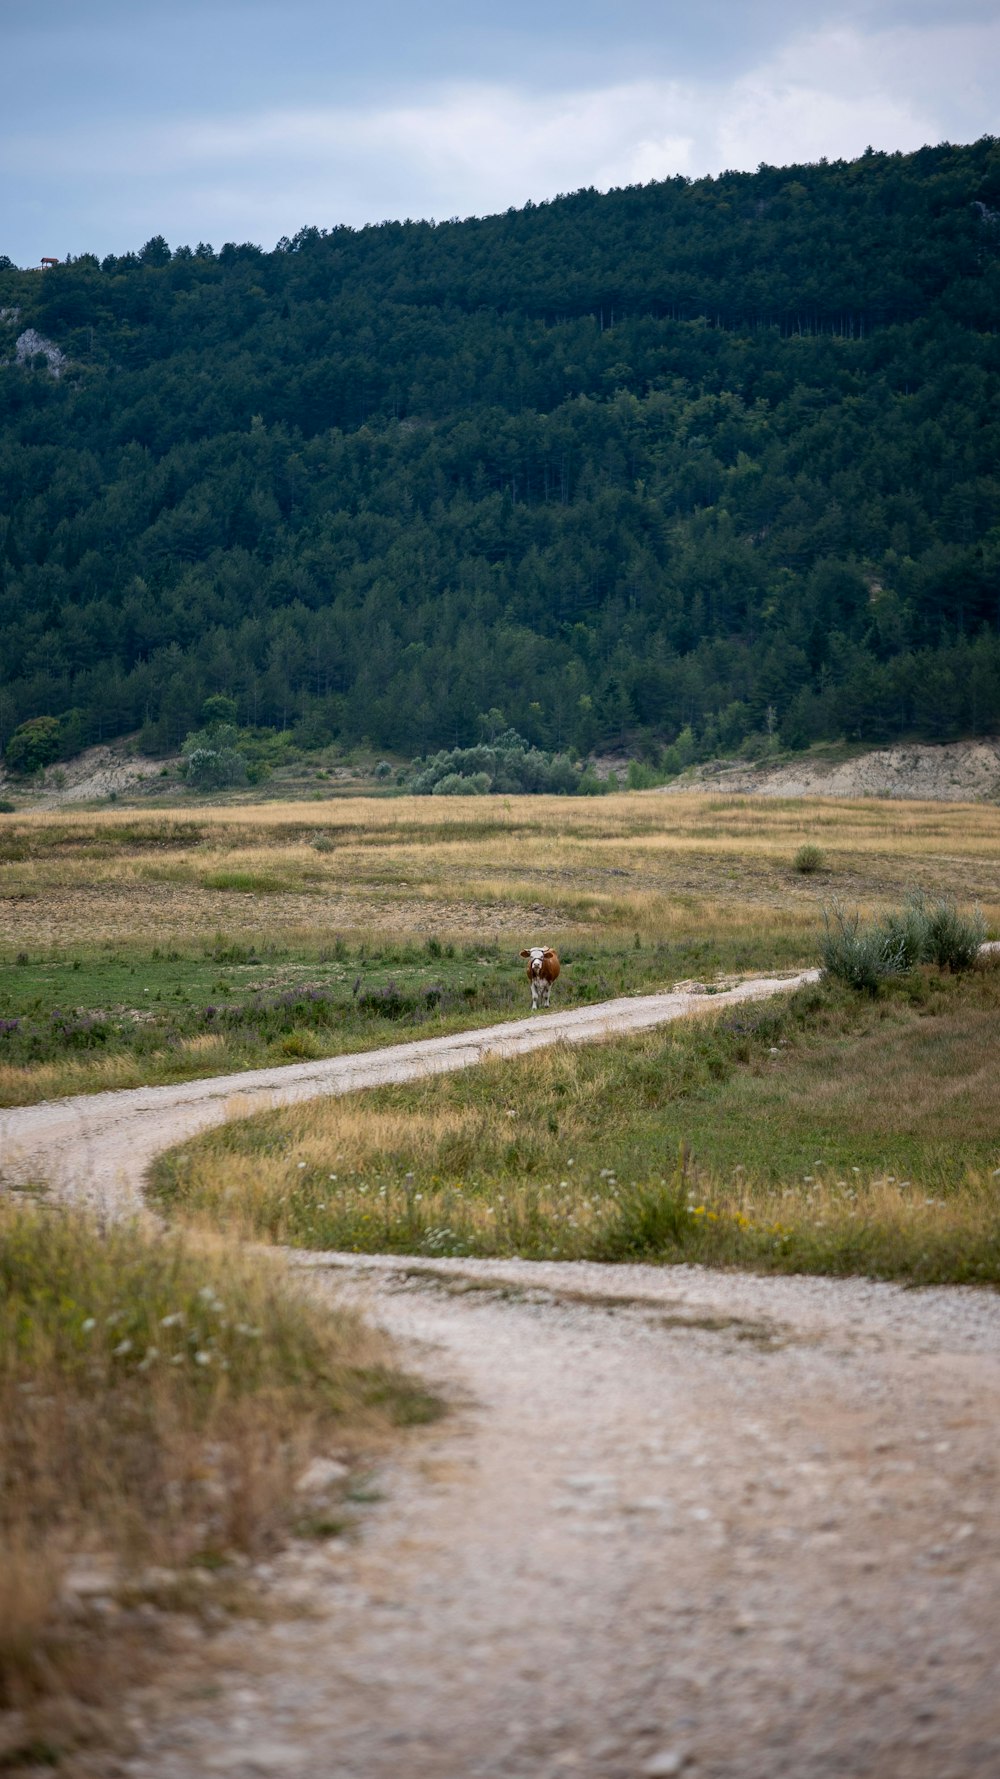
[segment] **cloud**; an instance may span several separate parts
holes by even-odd
[[[571,91],[519,91],[503,84],[456,82],[371,106],[287,107],[133,127],[93,123],[85,141],[41,135],[6,146],[6,170],[64,185],[79,228],[93,231],[73,251],[94,245],[104,252],[112,217],[117,248],[158,231],[175,240],[253,238],[265,243],[304,224],[363,223],[388,217],[484,214],[592,184],[602,188],[663,177],[858,155],[866,147],[907,150],[944,138],[965,141],[996,127],[996,72],[1000,66],[1000,21],[972,18],[961,24],[904,25],[866,32],[856,23],[799,36],[756,66],[725,80],[644,78]]]

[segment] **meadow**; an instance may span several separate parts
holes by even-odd
[[[961,977],[922,967],[867,997],[827,980],[771,1001],[703,1014],[660,1030],[578,1048],[564,1045],[514,1061],[487,1062],[461,1074],[298,1106],[227,1125],[159,1159],[153,1187],[163,1207],[202,1223],[301,1247],[424,1255],[701,1262],[769,1270],[865,1274],[911,1281],[1000,1283],[1000,961],[995,957]]]
[[[960,976],[923,964],[863,995],[831,980],[767,1002],[720,1009],[706,993],[696,1017],[637,1037],[544,1052],[402,1087],[312,1102],[225,1126],[159,1159],[150,1186],[166,1230],[100,1229],[86,1219],[11,1193],[0,1212],[0,1766],[66,1763],[108,1733],[107,1704],[182,1611],[217,1621],[257,1606],[244,1566],[287,1536],[337,1537],[351,1518],[346,1486],[307,1510],[291,1484],[314,1452],[356,1463],[434,1408],[377,1334],[285,1286],[278,1257],[247,1249],[246,1241],[422,1255],[651,1260],[990,1284],[1000,1279],[1000,968],[987,959]],[[639,793],[584,799],[377,799],[150,811],[124,809],[0,817],[0,1104],[212,1073],[382,1045],[528,1013],[520,946],[545,939],[564,959],[554,1005],[816,964],[825,908],[892,909],[915,889],[981,905],[992,935],[1000,933],[1000,810],[992,806],[764,801]],[[100,1571],[97,1598],[72,1588],[87,1567]]]
[[[387,798],[155,811],[112,809],[0,817],[0,1104],[17,1104],[67,1093],[174,1080],[347,1051],[496,1021],[528,1010],[517,951],[541,938],[559,947],[564,966],[557,994],[565,1006],[674,984],[814,963],[822,908],[837,900],[866,910],[897,902],[913,887],[980,902],[993,931],[1000,929],[1000,810],[992,806],[660,796],[649,792],[589,798]],[[812,869],[795,869],[803,848],[813,848]]]

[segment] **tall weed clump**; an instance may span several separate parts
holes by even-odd
[[[903,973],[909,966],[902,937],[879,922],[863,923],[859,912],[849,913],[836,904],[831,912],[824,911],[824,929],[820,949],[822,967],[828,975],[838,978],[857,991],[875,995],[885,978]]]
[[[973,968],[986,935],[986,922],[980,910],[962,914],[951,896],[930,900],[916,891],[897,910],[890,910],[871,921],[863,922],[859,912],[849,914],[838,905],[824,915],[825,928],[821,944],[821,959],[824,970],[859,991],[875,994],[884,978],[906,973],[923,962],[956,973]]]
[[[943,898],[926,906],[924,912],[926,925],[924,942],[923,961],[933,963],[954,973],[972,968],[986,936],[986,921],[980,910],[976,909],[970,914],[961,914],[952,898]]]

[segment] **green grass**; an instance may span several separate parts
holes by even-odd
[[[868,999],[833,983],[609,1044],[553,1051],[421,1083],[267,1115],[222,1128],[160,1162],[155,1175],[160,1202],[301,1246],[437,1254],[704,1261],[814,1271],[860,1271],[903,1278],[1000,1280],[1000,993],[1000,969],[983,969],[961,979],[924,970]]]
[[[221,934],[196,949],[79,948],[70,956],[25,954],[0,962],[0,1104],[19,1104],[70,1092],[178,1080],[345,1052],[528,1015],[530,999],[514,948],[441,942],[333,944],[310,954],[236,942]],[[602,947],[569,945],[553,1005],[579,1006],[618,995],[670,987],[678,978],[717,969],[721,948],[698,940],[689,944]]]

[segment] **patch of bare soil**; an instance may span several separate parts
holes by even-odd
[[[731,1276],[690,1268],[299,1255],[309,1286],[356,1302],[410,1350],[455,1410],[372,1479],[361,1535],[299,1543],[256,1575],[279,1620],[191,1633],[190,1652],[125,1706],[135,1752],[100,1769],[136,1779],[200,1779],[213,1774],[351,1779],[649,1779],[682,1773],[705,1779],[985,1779],[1000,1770],[1000,1697],[998,1691],[1000,1296],[968,1289],[909,1290],[863,1281]],[[286,1099],[464,1065],[496,1049],[592,1035],[692,1012],[698,998],[681,994],[626,1001],[376,1053],[229,1079],[25,1108],[0,1117],[0,1159],[50,1173],[57,1190],[92,1196],[112,1211],[135,1206],[142,1167],[156,1148],[242,1108],[231,1093]],[[709,1004],[786,987],[746,983]]]
[[[127,798],[161,788],[163,762],[133,755],[119,744],[94,746],[70,760],[47,769],[40,780],[32,782],[26,793],[23,781],[12,779],[0,769],[0,792],[19,794],[18,807],[41,810],[105,801],[110,797]],[[168,770],[175,773],[178,761],[167,762]]]
[[[783,764],[714,762],[699,766],[661,789],[664,794],[707,790],[774,797],[868,797],[946,801],[1000,801],[1000,739],[938,745],[911,744],[875,750],[845,761],[831,762],[807,756]]]

